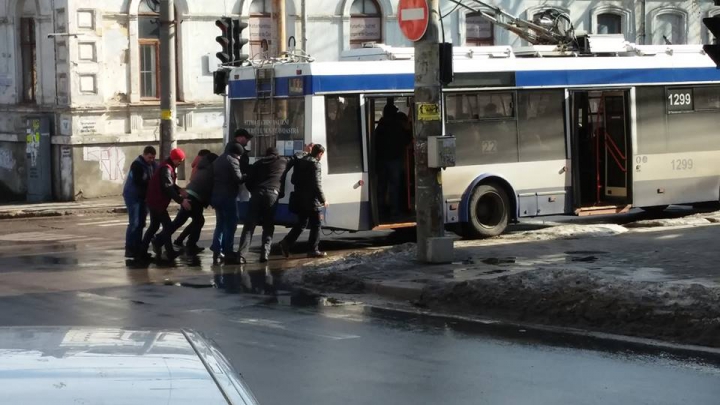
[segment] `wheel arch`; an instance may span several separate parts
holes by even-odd
[[[487,184],[495,184],[503,188],[510,200],[511,206],[510,212],[511,214],[510,220],[515,221],[519,216],[519,204],[517,194],[508,180],[500,175],[492,173],[485,173],[476,177],[466,189],[462,195],[459,207],[459,222],[466,223],[469,221],[469,201],[472,194],[476,187]]]

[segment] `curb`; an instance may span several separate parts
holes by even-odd
[[[553,343],[577,344],[586,347],[589,340],[606,345],[611,344],[616,350],[626,350],[630,349],[642,352],[651,352],[664,351],[674,355],[686,357],[696,357],[701,356],[706,360],[710,359],[720,364],[720,348],[704,346],[680,344],[653,339],[628,336],[601,332],[597,332],[574,328],[515,322],[486,318],[465,316],[433,311],[408,309],[370,304],[363,304],[372,311],[389,314],[399,314],[407,316],[418,316],[443,321],[449,321],[484,327],[490,332],[527,338],[527,333],[531,332],[541,339],[553,338]]]
[[[39,210],[35,211],[31,210],[12,210],[0,211],[0,220],[35,218],[70,216],[82,214],[105,214],[109,213],[116,214],[123,214],[127,213],[127,208],[124,206],[108,206],[106,207],[91,207],[85,208],[81,207],[73,208],[69,208],[62,210]],[[167,211],[171,214],[175,214],[179,209],[171,208]]]

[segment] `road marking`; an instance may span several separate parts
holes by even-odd
[[[129,220],[125,219],[121,219],[123,220],[107,220],[101,221],[87,222],[83,222],[76,224],[79,226],[93,226],[107,224],[127,224]]]
[[[410,9],[405,9],[401,10],[401,16],[400,21],[411,21],[422,20],[425,18],[424,9],[422,8],[412,8]]]

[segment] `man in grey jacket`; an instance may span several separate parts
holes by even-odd
[[[236,201],[240,187],[244,180],[240,167],[240,160],[245,151],[241,144],[231,141],[227,146],[224,153],[213,162],[213,175],[214,179],[211,199],[211,203],[216,213],[216,225],[213,237],[213,241],[210,249],[213,251],[213,263],[217,264],[224,257],[226,263],[230,264],[239,262],[233,251],[234,238],[239,218]]]

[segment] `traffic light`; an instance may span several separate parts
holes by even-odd
[[[703,23],[711,34],[715,37],[716,41],[720,38],[720,18],[716,17],[708,17],[703,19]],[[707,44],[703,45],[703,49],[706,54],[713,60],[718,68],[720,68],[720,44],[714,43],[716,44]],[[719,0],[714,3],[719,3]]]
[[[225,17],[215,21],[216,26],[222,30],[222,35],[216,37],[216,42],[220,44],[222,48],[221,52],[216,53],[216,57],[224,64],[232,62],[233,54],[233,41],[232,28],[233,22],[231,18],[225,18]]]
[[[242,31],[248,27],[248,24],[239,20],[232,20],[232,42],[233,62],[238,63],[244,61],[248,59],[248,55],[241,53],[244,45],[249,41],[241,36]]]

